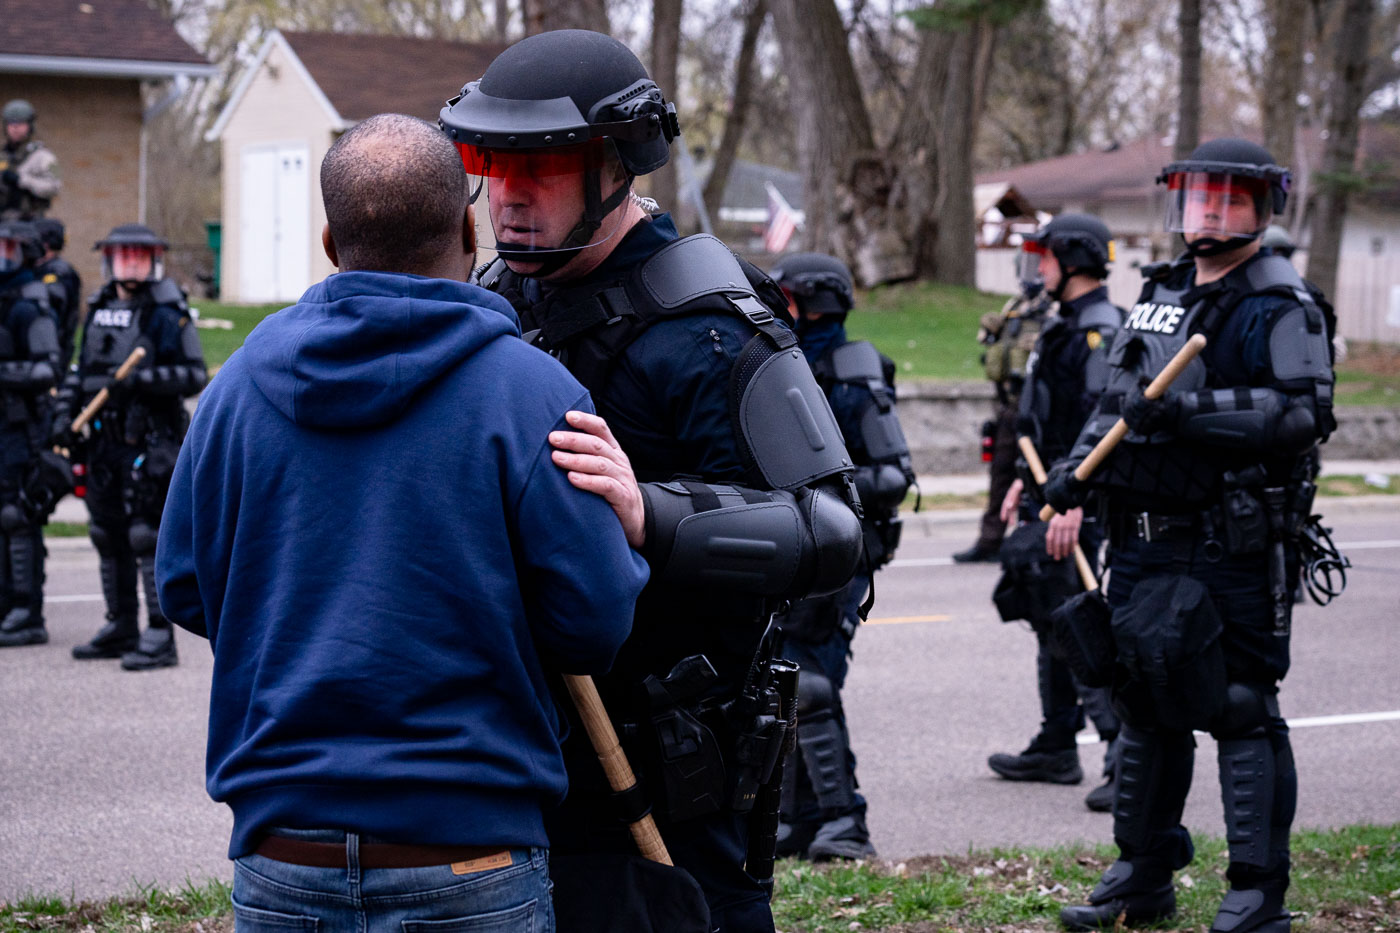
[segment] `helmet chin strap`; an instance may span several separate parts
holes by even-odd
[[[631,184],[631,177],[605,200],[601,196],[600,170],[589,171],[584,185],[585,209],[580,220],[565,237],[559,247],[507,246],[497,246],[497,254],[508,262],[539,264],[538,270],[519,274],[533,278],[542,278],[554,273],[575,257],[586,247],[607,216],[627,199]]]
[[[1199,238],[1193,241],[1185,241],[1186,251],[1194,257],[1211,257],[1234,251],[1248,245],[1260,237],[1262,230],[1249,235],[1238,235],[1222,240],[1211,238]]]

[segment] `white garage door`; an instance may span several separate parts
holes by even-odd
[[[240,254],[239,295],[243,301],[290,301],[299,297],[309,285],[311,238],[309,211],[309,152],[307,146],[247,146],[241,154],[240,199]]]

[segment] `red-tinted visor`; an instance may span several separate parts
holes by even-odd
[[[536,149],[513,150],[491,149],[470,144],[456,143],[466,171],[469,176],[498,178],[525,179],[572,175],[591,170],[601,169],[605,161],[605,142],[601,138],[576,145]]]
[[[1168,193],[1164,228],[1168,231],[1225,237],[1251,236],[1267,225],[1271,211],[1268,180],[1262,178],[1215,172],[1173,172],[1166,177]]]
[[[1027,237],[1021,244],[1021,250],[1018,254],[1017,274],[1020,281],[1029,284],[1042,282],[1043,278],[1039,269],[1041,258],[1050,253],[1048,247],[1042,243]]]

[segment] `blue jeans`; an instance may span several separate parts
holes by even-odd
[[[344,842],[349,868],[307,867],[251,855],[235,860],[233,899],[237,933],[287,933],[299,930],[326,933],[544,933],[555,933],[547,849],[512,849],[512,866],[457,876],[450,865],[409,868],[362,869],[359,865],[359,835],[332,830],[278,830],[278,835],[316,842]]]

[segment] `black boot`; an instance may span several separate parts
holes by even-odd
[[[107,608],[106,623],[88,643],[72,648],[72,656],[79,660],[120,658],[126,653],[136,649],[139,635],[138,613],[139,609],[136,599],[133,566],[125,574],[122,557],[111,552],[108,533],[101,526],[93,525],[90,534],[99,551],[99,569],[104,598]]]
[[[1152,924],[1175,915],[1175,898],[1171,880],[1172,872],[1164,863],[1151,859],[1127,860],[1119,859],[1107,870],[1091,894],[1089,905],[1067,906],[1060,911],[1060,920],[1067,931],[1117,930],[1120,916],[1128,927]]]
[[[818,824],[809,822],[795,823],[779,823],[775,853],[778,858],[792,857],[807,858],[807,849],[818,829]]]
[[[12,602],[12,607],[0,622],[0,647],[12,647],[47,643],[48,639],[42,612],[43,561],[44,551],[41,537],[26,527],[10,528],[7,524]]]
[[[89,642],[72,648],[72,657],[79,660],[102,659],[115,659],[136,648],[139,634],[139,626],[135,616],[115,616],[108,612],[106,623]]]
[[[1084,777],[1079,762],[1077,747],[1071,737],[1067,748],[1062,741],[1056,741],[1042,732],[1035,737],[1024,751],[1015,755],[1003,753],[994,754],[988,758],[988,766],[1001,777],[1015,781],[1035,781],[1062,784],[1079,784]]]
[[[1211,933],[1288,933],[1291,929],[1291,915],[1284,907],[1284,894],[1287,887],[1287,881],[1263,883],[1256,887],[1246,888],[1231,887],[1227,892],[1211,926]]]
[[[1116,773],[1117,741],[1115,737],[1109,741],[1105,754],[1103,775],[1104,781],[1101,785],[1090,792],[1085,799],[1086,807],[1095,812],[1111,812],[1116,794],[1117,782]]]
[[[817,829],[814,837],[807,847],[807,857],[815,862],[835,860],[850,860],[872,858],[877,854],[870,840],[869,832],[863,814],[856,813],[842,816],[824,823]]]
[[[957,563],[970,563],[983,562],[996,563],[1000,561],[1000,550],[999,545],[979,542],[966,550],[954,553],[951,558]]]
[[[136,648],[122,655],[121,666],[124,670],[141,671],[174,666],[178,664],[178,659],[173,628],[167,620],[160,628],[153,624],[141,633]]]

